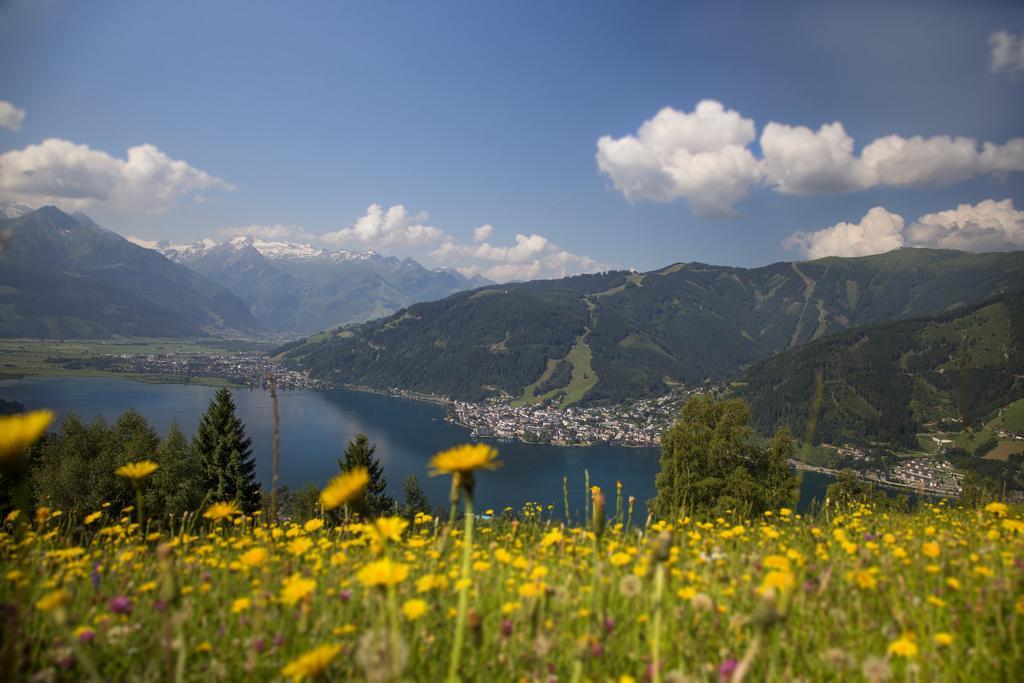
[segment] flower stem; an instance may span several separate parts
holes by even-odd
[[[464,637],[466,616],[468,604],[468,593],[469,587],[466,581],[470,578],[474,520],[472,495],[463,488],[465,527],[463,543],[462,566],[460,576],[461,583],[459,591],[458,611],[457,615],[454,641],[451,654],[447,679],[448,683],[454,683],[459,680],[458,673],[461,653]]]
[[[660,656],[660,651],[662,612],[662,606],[665,578],[665,567],[663,562],[658,562],[655,570],[654,611],[652,622],[651,653],[652,681],[656,683],[661,683]]]

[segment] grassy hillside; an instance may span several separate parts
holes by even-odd
[[[919,431],[935,431],[939,423],[961,423],[965,405],[970,425],[979,429],[1002,407],[1024,393],[1024,296],[1015,294],[956,313],[930,318],[864,327],[800,346],[754,365],[743,374],[736,391],[750,402],[753,421],[765,432],[785,423],[798,435],[806,434],[818,390],[817,372],[822,372],[821,400],[814,441],[830,443],[884,443],[895,447],[916,448]]]
[[[402,389],[472,400],[498,394],[526,400],[562,392],[570,402],[600,403],[663,394],[675,383],[692,384],[734,375],[743,367],[783,350],[857,326],[940,313],[972,305],[1005,291],[1024,289],[1024,253],[978,254],[920,249],[905,249],[882,255],[852,259],[830,258],[801,263],[779,263],[753,270],[693,263],[679,264],[647,273],[618,272],[489,287],[414,306],[378,321],[334,331],[326,338],[291,346],[284,355],[288,363],[309,369],[317,377],[364,386]],[[562,363],[585,333],[592,372],[576,377]],[[562,385],[550,386],[557,369]]]

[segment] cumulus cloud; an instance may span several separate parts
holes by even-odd
[[[51,138],[38,144],[0,154],[0,198],[36,205],[51,203],[69,210],[78,210],[95,205],[158,212],[166,209],[180,198],[187,197],[202,200],[204,191],[232,189],[230,184],[183,161],[173,159],[153,145],[147,144],[129,148],[125,159],[116,158],[107,153],[61,139]]]
[[[684,198],[695,212],[705,215],[726,215],[734,213],[733,207],[761,177],[760,165],[746,146],[756,138],[754,122],[712,100],[700,101],[692,113],[681,112],[669,107],[664,108],[651,119],[643,123],[636,134],[617,138],[602,135],[597,144],[597,162],[599,169],[610,177],[615,187],[630,200],[647,199],[666,202]]]
[[[1005,74],[1015,78],[1024,76],[1024,41],[1018,35],[1002,30],[990,35],[988,42],[991,49],[990,58],[990,70],[997,74]]]
[[[426,213],[410,214],[403,205],[395,205],[385,210],[380,204],[372,204],[353,225],[319,236],[323,241],[333,244],[400,252],[414,257],[430,266],[454,268],[468,276],[480,274],[492,280],[501,281],[559,277],[609,268],[591,258],[574,254],[561,248],[542,235],[534,234],[516,234],[513,246],[503,246],[490,243],[495,229],[488,224],[475,228],[471,244],[461,240],[445,230],[425,224],[429,218]]]
[[[483,242],[490,238],[493,233],[493,225],[485,224],[474,229],[474,242]]]
[[[996,201],[989,199],[975,205],[961,204],[954,209],[923,215],[907,228],[908,242],[915,245],[971,251],[1000,251],[1024,248],[1024,211],[1016,210],[1011,199]]]
[[[814,259],[829,256],[843,256],[847,257],[862,256],[886,252],[902,247],[904,243],[903,231],[904,219],[897,214],[888,211],[881,207],[874,207],[857,223],[840,222],[834,226],[811,232],[799,231],[787,238],[783,243],[784,248],[798,250],[807,258]]]
[[[709,216],[729,215],[753,186],[764,185],[784,194],[810,194],[858,191],[880,186],[900,187],[949,185],[981,175],[999,175],[1024,170],[1024,138],[1014,138],[1003,144],[981,142],[969,137],[934,136],[930,138],[889,135],[870,142],[857,155],[854,141],[841,122],[826,123],[817,129],[774,122],[766,123],[759,141],[761,157],[756,157],[748,147],[756,137],[754,122],[714,101],[704,100],[690,114],[667,108],[642,124],[637,134],[615,139],[605,135],[597,141],[597,166],[629,200],[644,199],[669,202],[683,197],[697,214]]]
[[[402,246],[418,246],[440,242],[444,237],[444,231],[424,223],[429,217],[424,213],[410,215],[403,205],[394,205],[385,210],[380,204],[374,203],[369,206],[364,214],[352,226],[321,235],[321,239],[329,243],[344,245],[381,247]]]
[[[218,231],[222,235],[228,237],[247,236],[262,240],[271,240],[282,241],[293,240],[310,241],[316,238],[315,235],[294,224],[274,224],[272,225],[254,225],[224,228]]]
[[[18,131],[26,115],[26,111],[16,107],[8,101],[0,100],[0,127],[13,131]]]
[[[961,204],[957,208],[923,215],[904,229],[905,223],[903,217],[879,207],[872,208],[859,223],[842,223],[815,231],[798,231],[782,242],[785,248],[798,251],[807,258],[819,258],[827,256],[861,256],[885,252],[905,246],[932,247],[976,252],[1013,250],[1024,248],[1024,211],[1017,211],[1011,199],[997,201],[989,199],[975,205]]]

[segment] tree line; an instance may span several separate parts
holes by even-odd
[[[270,491],[264,490],[256,479],[252,444],[238,415],[230,389],[223,388],[218,391],[201,418],[196,433],[189,440],[176,422],[162,438],[139,412],[130,409],[112,423],[100,417],[88,423],[75,414],[68,415],[58,431],[46,435],[27,452],[25,471],[17,475],[27,480],[28,486],[16,486],[11,474],[0,474],[0,512],[44,506],[80,517],[104,508],[119,510],[136,504],[136,495],[131,483],[113,472],[130,461],[151,460],[159,465],[143,490],[143,505],[153,519],[179,518],[214,502],[235,502],[245,513],[269,512]],[[411,518],[418,512],[430,512],[430,505],[414,474],[404,483],[404,502],[399,504],[386,494],[387,485],[383,470],[366,435],[358,434],[348,444],[337,464],[342,471],[365,466],[372,476],[367,499],[374,513],[399,513]],[[310,484],[295,491],[279,488],[279,516],[301,521],[320,515],[319,486]],[[3,407],[20,413],[23,407],[6,401]]]

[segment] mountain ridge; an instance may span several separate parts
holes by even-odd
[[[0,220],[0,232],[9,235],[0,254],[0,337],[95,338],[118,336],[167,337],[230,336],[261,333],[264,329],[232,292],[154,251],[137,246],[84,216],[74,217],[53,206],[45,206],[13,218]]]
[[[862,325],[940,313],[1024,287],[1024,252],[973,254],[947,250],[905,249],[874,256],[774,263],[754,269],[681,262],[645,273],[621,271],[487,287],[453,295],[441,301],[414,305],[387,318],[338,330],[283,351],[285,361],[330,381],[382,389],[399,389],[469,400],[493,396],[528,399],[526,388],[542,381],[550,364],[576,360],[576,384],[562,386],[569,401],[599,404],[665,393],[675,384],[694,385],[735,375],[745,366],[802,343]]]

